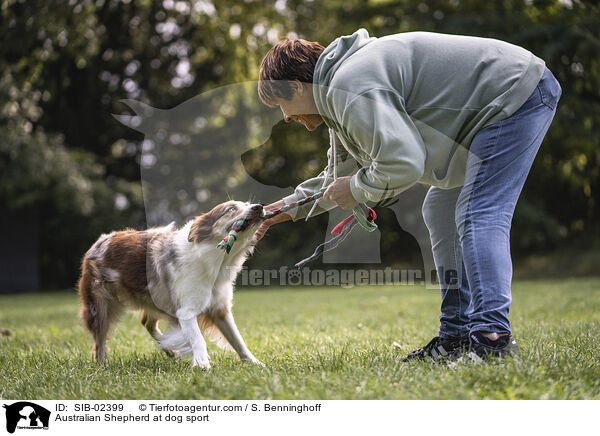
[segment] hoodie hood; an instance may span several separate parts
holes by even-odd
[[[347,36],[341,36],[336,39],[328,46],[325,49],[319,58],[315,67],[313,78],[313,84],[324,86],[329,86],[333,76],[343,62],[363,47],[377,38],[370,37],[366,29],[362,28],[352,34]]]
[[[345,61],[366,45],[378,38],[370,37],[366,29],[362,28],[350,35],[338,37],[328,46],[324,50],[317,62],[313,76],[313,95],[318,109],[321,114],[327,115],[327,109],[326,98],[328,93],[330,93],[329,87],[336,72],[342,65]]]

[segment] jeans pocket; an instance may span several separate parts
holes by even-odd
[[[539,90],[542,103],[554,111],[562,93],[562,90],[559,83],[550,71],[551,70],[546,69],[543,75],[542,79],[538,85]]]

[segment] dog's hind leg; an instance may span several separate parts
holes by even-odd
[[[100,314],[96,316],[93,322],[94,325],[91,327],[92,335],[94,339],[94,343],[93,354],[98,364],[104,364],[107,362],[106,357],[106,343],[109,326],[107,312],[109,311],[105,308],[101,307],[97,309]]]
[[[145,311],[142,311],[141,316],[141,322],[151,336],[156,339],[157,336],[162,334],[158,327],[158,320],[154,317],[150,315]]]
[[[141,318],[141,322],[142,324],[153,338],[155,340],[160,344],[159,340],[162,335],[162,333],[158,327],[158,319],[151,315],[146,311],[142,311]],[[174,357],[174,353],[170,350],[160,347],[169,357]]]
[[[106,363],[106,342],[110,326],[119,316],[123,310],[119,305],[107,300],[95,297],[81,308],[81,315],[87,328],[91,333],[94,340],[93,354],[97,362],[100,364]]]
[[[101,364],[106,363],[106,342],[110,324],[117,319],[122,312],[122,307],[112,299],[110,293],[105,286],[106,284],[101,277],[95,261],[85,258],[82,267],[82,274],[78,284],[78,291],[80,295],[82,304],[80,311],[80,316],[85,326],[91,333],[94,341],[93,354],[97,362]]]
[[[94,338],[94,356],[99,364],[106,364],[106,342],[111,325],[116,322],[124,311],[123,307],[120,304],[110,300],[98,300],[96,304],[96,310],[97,314],[94,327],[92,331],[92,335]]]

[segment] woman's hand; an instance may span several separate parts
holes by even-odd
[[[264,221],[259,227],[255,234],[256,243],[257,242],[262,239],[269,228],[272,225],[290,220],[291,220],[291,216],[287,213],[284,212],[274,217]],[[265,214],[281,208],[286,205],[282,200],[271,204],[264,207]]]
[[[323,199],[327,201],[333,201],[340,207],[345,210],[350,210],[357,206],[358,202],[354,198],[351,192],[350,183],[351,176],[344,176],[336,179],[328,188],[323,195]]]

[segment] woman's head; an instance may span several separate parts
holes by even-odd
[[[311,42],[301,39],[285,39],[271,48],[261,63],[259,74],[258,93],[262,102],[271,107],[280,106],[286,122],[294,120],[300,122],[309,130],[313,130],[323,121],[316,109],[312,95],[312,84],[315,67],[318,59],[324,49],[318,42]]]
[[[318,42],[311,42],[301,39],[285,39],[271,48],[264,58],[260,66],[258,92],[262,101],[269,106],[274,106],[273,97],[283,98],[288,100],[292,98],[293,88],[287,81],[297,81],[308,84],[312,84],[315,65],[324,48]]]

